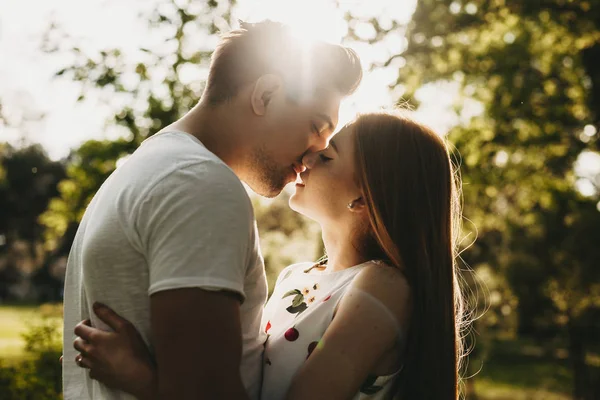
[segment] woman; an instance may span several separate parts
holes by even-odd
[[[328,259],[316,264],[304,263],[288,266],[279,276],[273,293],[265,308],[262,327],[269,334],[264,355],[262,399],[376,399],[391,398],[414,399],[456,399],[458,395],[458,374],[461,352],[462,301],[455,264],[459,214],[458,195],[448,151],[442,139],[429,129],[407,118],[387,113],[361,115],[336,136],[327,150],[305,156],[306,171],[301,174],[290,202],[291,208],[320,223]],[[89,369],[93,377],[122,390],[133,392],[131,385],[142,386],[153,380],[153,365],[135,331],[124,329],[112,334],[111,349],[126,346],[142,366],[129,384],[120,383],[117,378],[128,363],[106,356],[78,357],[78,365]],[[115,325],[126,323],[104,306],[96,310],[100,317]]]

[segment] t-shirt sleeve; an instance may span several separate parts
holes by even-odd
[[[137,227],[149,268],[149,295],[166,290],[195,287],[211,290],[226,290],[235,292],[245,299],[244,285],[253,226],[252,208],[246,192],[238,178],[226,166],[213,162],[202,162],[175,170],[159,181],[147,194],[139,207]]]

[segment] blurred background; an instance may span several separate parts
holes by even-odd
[[[365,1],[201,0],[5,0],[0,3],[0,399],[60,399],[62,289],[67,256],[84,209],[101,184],[143,140],[182,115],[198,101],[203,89],[209,58],[220,33],[239,26],[238,19],[254,22],[268,18],[288,23],[300,38],[320,39],[353,47],[362,58],[366,75],[360,90],[342,105],[341,125],[356,112],[400,105],[411,108],[413,116],[449,138],[463,178],[464,230],[460,266],[465,269],[465,282],[470,289],[475,320],[467,341],[471,351],[463,385],[465,397],[472,399],[600,399],[600,113],[600,0],[371,0]],[[319,227],[288,209],[288,191],[274,200],[264,200],[252,194],[270,284],[284,266],[297,261],[314,260],[323,255]]]

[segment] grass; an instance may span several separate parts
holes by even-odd
[[[572,373],[566,358],[549,355],[534,343],[523,340],[495,341],[482,367],[472,360],[474,370],[480,370],[473,378],[467,381],[467,387],[474,389],[478,400],[564,400],[571,399],[572,383]],[[29,325],[36,322],[43,316],[60,319],[61,305],[30,306],[18,305],[0,306],[0,361],[6,364],[16,363],[26,358],[22,333],[27,331]],[[596,364],[593,368],[600,368]]]
[[[483,365],[472,365],[474,370],[480,369],[471,383],[479,400],[566,400],[572,398],[572,371],[567,357],[568,353],[559,346],[549,351],[539,344],[528,340],[499,340],[494,342],[487,358]],[[598,369],[597,365],[590,363],[590,369]]]
[[[572,373],[564,360],[546,359],[535,356],[529,356],[521,354],[500,353],[502,345],[499,345],[500,349],[496,349],[490,358],[485,362],[481,371],[474,379],[475,390],[480,399],[493,400],[564,400],[571,399],[572,381]]]
[[[478,400],[571,400],[572,396],[569,394],[552,392],[542,389],[533,389],[515,386],[511,384],[507,385],[486,379],[480,379],[475,385]]]
[[[44,317],[59,319],[61,314],[61,305],[44,305],[40,306],[34,305],[2,305],[0,308],[0,361],[7,364],[13,364],[25,359],[28,357],[27,353],[24,348],[25,344],[22,334],[27,331],[29,326]]]

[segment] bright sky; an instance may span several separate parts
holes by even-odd
[[[126,55],[153,39],[146,22],[138,15],[151,9],[157,0],[1,0],[0,5],[0,99],[5,116],[15,123],[32,118],[42,113],[46,116],[39,122],[27,122],[15,130],[0,126],[0,140],[15,143],[41,143],[53,159],[59,159],[67,155],[70,149],[91,138],[114,138],[118,131],[106,129],[105,123],[112,110],[93,96],[82,103],[75,103],[79,93],[79,85],[66,79],[53,79],[54,73],[69,62],[69,54],[49,55],[40,51],[43,33],[53,19],[69,34],[78,38],[85,50],[120,47]],[[349,9],[354,15],[367,17],[378,16],[381,26],[389,26],[393,21],[409,22],[417,0],[339,0],[339,9],[332,0],[239,0],[233,17],[249,21],[257,21],[267,18],[287,23],[303,37],[339,43],[348,29],[343,17]],[[386,86],[397,79],[396,67],[367,73],[357,93],[342,106],[340,122],[348,120],[358,110],[370,110],[392,105],[395,99]],[[416,93],[422,104],[414,116],[443,134],[460,119],[450,111],[458,88],[457,83],[446,83],[442,87],[430,85]],[[407,44],[402,35],[390,35],[385,41],[376,45],[352,44],[366,66],[373,62],[386,60],[389,55],[401,52]],[[579,164],[579,171],[600,168],[600,158],[588,155]],[[357,25],[356,30],[363,38],[368,38],[375,33],[370,26]],[[461,117],[466,119],[482,111],[481,107],[474,102]],[[591,188],[580,182],[579,190],[590,193]],[[185,3],[189,0],[177,0]]]
[[[18,122],[43,113],[46,117],[39,122],[27,123],[16,129],[4,128],[0,133],[0,141],[41,143],[52,158],[57,159],[67,155],[70,148],[75,147],[86,139],[110,137],[115,133],[106,130],[104,124],[112,110],[92,97],[82,103],[76,103],[79,85],[64,79],[52,79],[53,74],[69,61],[69,54],[49,55],[40,51],[42,35],[52,18],[70,34],[80,39],[85,50],[118,47],[132,52],[143,43],[148,43],[148,28],[146,22],[137,16],[141,12],[150,9],[155,2],[146,0],[52,0],[3,0],[0,4],[0,98],[9,121]],[[394,21],[409,22],[416,0],[370,0],[367,7],[361,0],[342,1],[338,9],[332,0],[239,0],[234,13],[236,18],[253,21],[269,18],[287,23],[297,31],[299,36],[339,43],[346,32],[347,26],[343,18],[344,12],[350,9],[356,15],[366,16],[385,15],[384,25]],[[371,109],[392,104],[392,98],[386,86],[396,79],[397,69],[367,73],[359,91],[343,107],[341,120],[348,120],[357,109]],[[406,41],[398,35],[377,46],[355,46],[365,64],[383,60],[393,52],[401,51]],[[372,33],[368,28],[359,26],[358,31],[367,38]]]

